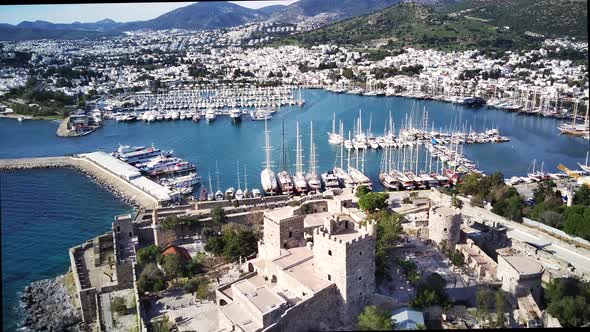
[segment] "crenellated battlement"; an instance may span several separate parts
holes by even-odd
[[[354,247],[363,242],[369,239],[373,239],[374,235],[373,230],[374,232],[375,223],[371,221],[368,225],[364,225],[359,227],[354,234],[355,235],[352,239],[344,240],[342,239],[343,235],[350,235],[350,233],[345,233],[331,234],[323,227],[319,227],[314,230],[314,238],[318,239],[322,238],[335,243],[344,247],[348,248],[349,246]]]

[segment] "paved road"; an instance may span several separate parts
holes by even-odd
[[[531,234],[518,229],[512,229],[506,232],[509,238],[514,238],[520,241],[526,242],[540,246],[560,259],[570,263],[578,270],[588,273],[590,273],[590,256],[585,256],[553,242],[549,239]]]

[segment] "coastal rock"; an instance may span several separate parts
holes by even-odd
[[[83,331],[87,330],[82,321],[81,315],[79,311],[72,302],[68,294],[64,284],[64,276],[60,276],[54,279],[47,279],[34,282],[25,288],[21,297],[21,305],[23,309],[24,317],[21,325],[24,330],[43,331]]]

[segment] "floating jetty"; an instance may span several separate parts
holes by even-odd
[[[137,169],[104,152],[94,152],[86,154],[58,157],[25,158],[19,159],[0,159],[0,171],[46,168],[73,168],[82,172],[104,187],[133,204],[143,208],[152,208],[156,205],[165,206],[177,200],[179,195],[141,175]]]

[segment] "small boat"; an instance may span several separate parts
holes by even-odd
[[[205,118],[207,122],[211,122],[215,120],[216,116],[216,114],[214,110],[213,109],[208,109],[205,115]]]
[[[261,192],[258,188],[254,188],[253,190],[252,188],[252,196],[255,198],[260,198],[261,196]]]
[[[233,109],[231,110],[230,111],[230,117],[234,123],[237,122],[241,121],[241,119],[242,113],[240,109]]]

